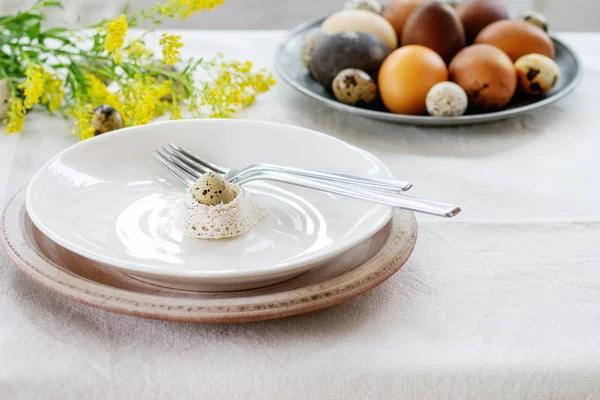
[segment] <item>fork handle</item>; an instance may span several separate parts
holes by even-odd
[[[235,183],[241,185],[248,182],[256,180],[269,180],[278,182],[287,183],[353,198],[370,201],[394,207],[432,215],[451,218],[458,214],[461,210],[458,206],[451,204],[416,198],[393,193],[386,193],[357,186],[351,187],[321,180],[315,180],[299,176],[268,171],[245,175],[232,179],[230,183]]]
[[[277,173],[284,173],[318,179],[326,180],[334,182],[349,183],[357,185],[382,189],[408,191],[413,185],[409,182],[390,179],[371,177],[365,177],[342,173],[331,172],[320,170],[307,169],[262,163],[250,168],[253,169]]]

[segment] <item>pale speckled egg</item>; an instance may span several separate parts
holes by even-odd
[[[560,67],[550,58],[540,54],[530,54],[521,57],[515,63],[515,68],[517,73],[518,85],[521,91],[531,95],[539,95],[544,94],[551,90],[556,84],[560,77]]]
[[[452,82],[440,82],[432,87],[428,93],[426,99],[426,105],[428,113],[433,116],[439,116],[446,117],[463,115],[467,109],[468,103],[468,98],[466,92],[458,85]]]
[[[190,191],[195,200],[202,204],[211,206],[221,204],[219,203],[227,204],[234,200],[236,195],[230,183],[225,180],[222,175],[213,172],[209,172],[202,175],[191,188]]]
[[[92,126],[95,128],[94,135],[98,135],[115,130],[120,129],[124,127],[124,121],[120,113],[114,108],[108,105],[100,105],[94,109],[93,114]]]
[[[324,39],[328,35],[320,29],[314,29],[308,33],[305,37],[301,47],[301,59],[304,66],[308,69],[310,64],[310,60],[314,49],[320,41]]]
[[[338,12],[331,15],[322,23],[321,28],[326,33],[331,35],[343,32],[349,32],[351,31],[371,34],[379,38],[391,51],[398,47],[398,42],[396,32],[390,23],[382,16],[372,12],[363,10],[351,9]]]
[[[377,14],[381,14],[383,7],[377,0],[347,0],[344,5],[344,9],[356,9],[368,11],[373,12]]]
[[[369,75],[364,71],[357,69],[344,69],[336,76],[332,84],[332,90],[337,100],[345,104],[354,105],[362,103],[371,103],[377,96],[377,85]]]
[[[532,24],[540,28],[546,32],[548,32],[548,25],[546,17],[542,14],[533,10],[529,10],[520,15],[519,19]]]
[[[11,92],[8,83],[6,79],[2,79],[4,80],[0,80],[0,121],[7,118],[10,107]]]

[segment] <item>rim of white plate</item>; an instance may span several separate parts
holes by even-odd
[[[133,273],[137,272],[158,277],[187,278],[244,278],[273,275],[309,269],[308,265],[312,266],[317,265],[348,250],[367,238],[363,236],[359,236],[327,252],[322,250],[315,256],[310,255],[293,261],[278,263],[275,267],[265,268],[259,268],[249,271],[167,271],[150,269],[143,264],[124,262],[111,256],[86,250],[57,234],[47,227],[35,213],[31,204],[31,193],[32,184],[41,173],[51,164],[65,153],[73,151],[79,147],[88,146],[92,143],[107,140],[110,136],[122,134],[145,129],[146,125],[125,128],[105,133],[67,147],[49,160],[35,173],[27,185],[25,196],[25,204],[28,215],[38,229],[54,242],[78,254],[126,272]],[[381,169],[389,176],[384,178],[393,178],[391,171],[379,158],[367,151],[339,139],[318,131],[282,123],[268,121],[245,119],[224,119],[217,118],[209,119],[162,121],[152,123],[153,126],[160,125],[171,125],[187,123],[213,124],[226,123],[247,123],[259,125],[269,125],[295,129],[310,135],[318,136],[347,147],[378,164]],[[384,215],[372,230],[374,235],[379,230],[392,218],[393,208],[382,205],[376,205],[386,211]]]

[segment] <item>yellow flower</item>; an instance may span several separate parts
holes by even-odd
[[[38,65],[30,64],[27,68],[25,73],[27,80],[18,86],[20,89],[24,89],[24,94],[25,98],[24,105],[26,109],[31,109],[35,104],[39,103],[42,94],[44,90],[44,82],[43,75],[44,71],[42,67]]]
[[[118,18],[114,18],[106,24],[106,31],[107,33],[105,41],[105,49],[112,53],[116,53],[123,45],[128,26],[125,15],[123,14]]]
[[[253,93],[249,93],[242,96],[241,103],[242,107],[246,107],[254,103],[256,99],[256,95]]]
[[[129,44],[129,47],[127,48],[127,52],[130,58],[134,59],[138,59],[143,57],[146,56],[151,56],[152,52],[147,48],[145,46],[143,42],[139,40],[135,40]]]
[[[158,82],[152,77],[136,75],[133,80],[123,85],[123,100],[125,112],[123,115],[128,117],[130,125],[141,125],[146,124],[156,117],[161,115],[167,110],[168,102],[161,100],[166,94],[171,93],[171,81]]]
[[[47,104],[50,112],[54,112],[60,108],[64,94],[61,80],[47,71],[43,72],[44,87],[44,91],[41,97],[41,104]]]
[[[158,6],[158,12],[169,18],[173,18],[178,17],[182,19],[186,19],[191,15],[202,10],[211,10],[220,5],[223,4],[224,0],[169,0]]]
[[[271,73],[267,73],[266,69],[263,69],[261,72],[256,74],[251,81],[252,86],[255,91],[260,94],[261,93],[267,92],[270,88],[272,86],[276,83],[276,81]]]
[[[173,120],[177,120],[182,119],[181,110],[180,106],[178,102],[174,101],[171,106],[171,114],[170,119]]]
[[[243,73],[249,73],[253,67],[253,63],[251,61],[247,61],[243,63],[242,63],[235,61],[231,64],[238,72]]]
[[[21,131],[23,126],[26,112],[25,107],[21,98],[13,97],[11,100],[11,106],[8,112],[8,118],[2,122],[8,123],[5,129],[6,134],[12,133],[16,133]]]
[[[162,47],[162,52],[164,60],[167,65],[174,65],[178,61],[179,55],[179,50],[183,45],[180,40],[180,36],[163,33],[159,42]]]
[[[90,104],[78,104],[73,108],[71,112],[75,119],[75,129],[72,130],[72,133],[77,135],[81,141],[93,137],[95,130],[92,124],[93,116],[93,110]]]

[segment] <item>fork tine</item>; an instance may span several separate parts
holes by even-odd
[[[184,185],[189,186],[195,182],[188,174],[172,165],[169,161],[161,156],[154,151],[151,155],[155,160],[176,178],[184,184]]]
[[[166,159],[172,164],[178,167],[179,169],[184,171],[191,177],[195,180],[199,178],[202,174],[199,172],[191,168],[187,165],[175,157],[169,155],[164,153],[157,149],[156,153],[157,153],[165,159]]]
[[[190,158],[183,153],[171,149],[163,146],[163,151],[172,156],[178,159],[186,164],[191,168],[195,170],[201,174],[208,172],[219,172],[208,168],[202,164],[199,163]]]
[[[182,148],[171,143],[167,143],[172,149],[185,155],[189,158],[202,165],[216,172],[223,174],[227,173],[227,168],[222,167],[213,163],[206,161],[200,158],[194,154]]]

